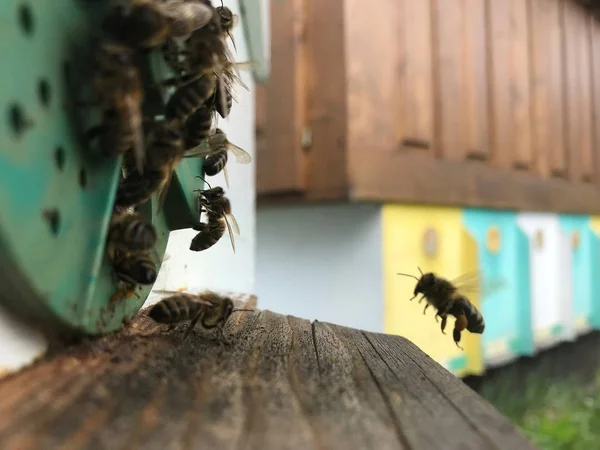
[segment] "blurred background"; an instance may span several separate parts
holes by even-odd
[[[433,358],[488,399],[543,449],[584,449],[600,447],[600,269],[600,2],[589,0],[391,0],[368,2],[353,0],[291,0],[224,1],[242,20],[234,31],[238,61],[253,61],[254,70],[241,73],[250,90],[238,89],[238,104],[220,125],[231,140],[254,157],[251,165],[228,164],[232,208],[241,229],[234,254],[226,237],[205,253],[188,252],[192,230],[173,231],[155,289],[213,290],[257,294],[259,308],[378,332],[405,335]],[[466,295],[485,317],[486,329],[482,336],[463,333],[462,350],[452,342],[452,319],[443,335],[431,309],[411,299],[416,280],[396,275],[400,272],[419,276],[419,269],[450,279],[469,273],[478,273],[478,281]],[[43,337],[12,318],[0,314],[0,366],[8,372],[28,364],[47,347]],[[145,304],[153,304],[159,297],[152,293]],[[223,184],[223,174],[207,181]]]

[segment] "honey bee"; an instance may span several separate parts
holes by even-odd
[[[114,261],[117,251],[125,255],[142,252],[152,249],[156,243],[157,235],[154,226],[143,215],[136,213],[132,214],[127,212],[123,212],[113,215],[109,228],[107,240],[107,251],[110,259]]]
[[[136,253],[126,254],[117,251],[113,256],[113,269],[120,285],[115,293],[111,298],[111,302],[117,301],[131,296],[135,291],[136,285],[151,285],[155,282],[158,275],[158,269],[149,251]]]
[[[93,82],[94,96],[90,104],[99,104],[103,110],[104,116],[103,123],[90,129],[86,134],[88,140],[100,136],[106,137],[101,144],[105,151],[110,147],[109,152],[115,151],[119,153],[124,153],[131,150],[134,155],[138,172],[142,173],[144,160],[143,133],[141,106],[143,99],[143,88],[140,74],[135,61],[135,56],[131,49],[108,41],[102,41],[99,46],[96,53],[96,70]]]
[[[215,327],[222,343],[230,344],[224,334],[224,327],[233,312],[242,311],[253,311],[246,309],[234,309],[234,303],[230,298],[208,291],[195,295],[174,291],[159,290],[155,292],[171,294],[154,305],[149,312],[149,317],[157,323],[175,325],[184,321],[191,321],[183,336],[183,340],[186,339],[199,321],[203,328],[209,330]]]
[[[210,134],[214,119],[214,111],[207,106],[205,105],[195,111],[187,120],[185,126],[185,149],[193,149],[200,145]]]
[[[208,99],[212,97],[215,91],[217,82],[216,77],[211,73],[206,72],[201,75],[189,75],[181,78],[181,83],[166,104],[165,115],[166,119],[178,119],[182,124],[196,111],[203,106]]]
[[[193,31],[206,25],[212,18],[215,13],[214,9],[210,4],[181,0],[169,0],[161,3],[155,0],[131,0],[127,6],[119,4],[113,7],[104,19],[102,26],[103,31],[119,42],[131,48],[150,49],[163,45],[169,38],[177,41],[184,41],[189,38]]]
[[[229,199],[225,196],[224,191],[221,187],[210,188],[210,184],[208,190],[197,190],[194,192],[199,192],[198,198],[199,210],[206,213],[207,219],[206,223],[201,222],[191,228],[199,232],[192,240],[190,246],[190,250],[195,251],[202,251],[208,249],[218,242],[227,228],[234,253],[235,253],[235,247],[234,232],[239,235],[239,228],[236,220],[231,211],[231,205]]]
[[[436,322],[438,316],[442,318],[441,327],[441,331],[445,334],[448,313],[456,318],[455,326],[453,332],[453,338],[456,345],[462,349],[459,344],[461,337],[461,333],[465,328],[472,333],[480,334],[484,332],[485,324],[483,317],[476,307],[463,295],[459,292],[461,281],[465,281],[465,277],[460,277],[452,281],[439,277],[433,273],[423,273],[419,267],[421,278],[408,274],[398,273],[398,275],[410,277],[417,280],[417,284],[414,289],[412,300],[420,294],[423,296],[419,301],[426,300],[426,304],[424,310],[424,314],[430,305],[437,309],[436,318]]]
[[[147,152],[147,161],[143,176],[136,173],[131,174],[120,182],[116,195],[115,204],[120,207],[130,207],[144,203],[157,191],[159,195],[159,208],[163,205],[172,174],[183,155],[184,149],[184,141],[180,123],[176,120],[172,121],[164,120],[154,122],[153,128],[149,134]]]
[[[206,175],[213,176],[223,171],[228,188],[229,186],[228,177],[226,167],[228,160],[228,151],[232,152],[236,158],[237,162],[241,164],[249,164],[252,160],[250,154],[241,148],[229,142],[225,133],[220,128],[216,128],[215,132],[207,138],[208,149],[200,149],[186,153],[185,158],[190,157],[205,156],[203,168]]]
[[[235,50],[237,51],[236,45],[233,36],[232,32],[239,22],[239,15],[235,14],[227,7],[223,6],[221,1],[222,6],[217,7],[216,10],[219,18],[222,31],[229,37]]]

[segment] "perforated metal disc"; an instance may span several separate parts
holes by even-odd
[[[90,334],[104,333],[118,328],[124,318],[132,316],[142,305],[151,287],[140,289],[136,297],[111,305],[109,299],[117,287],[105,254],[104,245],[120,171],[120,158],[99,158],[91,154],[80,137],[98,116],[67,105],[78,100],[75,96],[85,94],[81,81],[90,76],[92,39],[99,35],[99,23],[107,2],[87,0],[34,0],[28,1],[5,0],[0,3],[0,40],[2,47],[3,69],[0,73],[0,105],[3,115],[0,125],[0,269],[0,301],[29,318]],[[201,173],[201,160],[190,159],[180,166],[170,189],[164,216],[157,216],[155,200],[141,211],[152,217],[159,236],[156,251],[159,265],[165,250],[169,229],[187,228],[192,222],[193,201],[191,190],[203,187],[193,176]]]

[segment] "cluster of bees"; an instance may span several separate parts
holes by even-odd
[[[440,277],[433,273],[423,273],[419,267],[420,278],[410,274],[398,273],[400,275],[413,278],[417,281],[411,301],[419,295],[422,295],[418,303],[425,299],[426,303],[423,313],[425,314],[429,306],[433,306],[437,311],[435,317],[437,322],[439,317],[442,319],[441,324],[441,330],[445,335],[445,329],[447,322],[448,315],[454,316],[456,320],[453,332],[453,339],[457,346],[462,350],[462,348],[459,344],[461,337],[461,331],[467,330],[472,333],[483,334],[485,327],[485,323],[483,317],[477,308],[460,291],[461,282],[466,281],[466,277],[460,277],[451,281]]]
[[[223,119],[228,117],[234,101],[234,89],[237,84],[248,90],[241,80],[227,40],[235,46],[232,31],[238,22],[238,16],[225,6],[213,6],[210,0],[119,0],[112,3],[102,23],[102,35],[95,45],[91,99],[79,105],[98,108],[101,114],[100,123],[89,128],[85,134],[86,142],[96,145],[102,155],[122,155],[122,169],[106,243],[107,254],[118,281],[118,288],[110,301],[120,300],[134,295],[138,285],[153,285],[158,275],[158,256],[155,250],[157,234],[151,222],[138,209],[156,195],[159,213],[162,208],[174,172],[183,158],[205,157],[203,167],[205,175],[213,176],[223,172],[228,187],[227,171],[228,152],[232,152],[240,163],[251,163],[251,157],[247,152],[229,142],[225,133],[216,126],[217,114]],[[231,205],[222,187],[212,187],[206,183],[209,189],[196,190],[199,221],[192,227],[198,232],[190,244],[191,251],[203,251],[213,246],[228,231],[232,246],[235,253],[234,233],[239,234],[239,228],[231,211]],[[179,293],[175,298],[163,303],[173,310],[193,316],[199,311],[206,311],[206,303],[220,306],[204,317],[203,324],[209,327],[225,321],[233,310],[231,300],[211,294],[204,300]],[[143,106],[148,85],[144,71],[150,53],[159,54],[173,75],[165,80],[153,82],[155,87],[172,90],[172,94],[162,106],[163,114],[146,115]]]

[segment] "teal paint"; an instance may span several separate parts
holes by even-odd
[[[467,367],[467,363],[468,361],[466,356],[459,356],[449,360],[448,366],[449,370],[454,374],[456,374],[463,370]]]
[[[563,325],[559,324],[557,324],[553,326],[550,331],[551,336],[555,337],[559,337],[563,335],[564,329]]]
[[[479,258],[479,270],[484,293],[486,285],[502,284],[502,289],[496,290],[481,298],[481,309],[486,322],[486,328],[482,338],[484,361],[490,358],[486,350],[492,343],[507,340],[512,343],[509,346],[516,355],[532,355],[534,351],[534,342],[531,311],[529,256],[529,244],[527,236],[517,224],[517,214],[513,212],[476,209],[464,209],[463,216],[465,227],[477,242]],[[494,225],[500,230],[501,242],[500,249],[494,254],[487,249],[486,242],[487,230]]]
[[[560,215],[559,219],[561,227],[569,235],[577,231],[580,237],[579,247],[573,249],[571,264],[573,311],[574,317],[586,317],[591,327],[595,329],[600,329],[600,254],[599,250],[600,240],[591,228],[589,216],[581,215]]]
[[[104,245],[120,171],[120,157],[101,157],[82,144],[81,136],[89,127],[98,123],[98,113],[83,109],[67,108],[67,104],[89,98],[77,79],[90,76],[91,38],[96,37],[107,2],[80,2],[69,0],[46,0],[26,1],[7,0],[0,3],[0,15],[3,25],[0,29],[5,66],[13,69],[0,72],[0,209],[0,255],[2,290],[0,302],[34,321],[91,334],[101,334],[119,328],[124,317],[131,317],[142,305],[151,287],[139,288],[138,295],[113,306],[108,302],[116,287],[111,268],[105,256]],[[190,186],[201,189],[202,183],[192,177],[201,173],[201,159],[186,159],[178,169],[167,198],[168,205],[179,205],[163,215],[157,215],[155,201],[143,208],[144,213],[152,218],[160,238],[155,250],[158,266],[164,253],[169,230],[190,226],[196,214]],[[12,105],[18,106],[26,125],[19,134],[14,131]],[[26,32],[19,22],[19,12],[26,7],[33,20],[30,32]],[[47,213],[51,209],[59,213],[57,233],[52,232]],[[39,94],[42,81],[49,87],[49,101],[45,104]],[[56,154],[61,148],[64,163],[58,164]],[[85,186],[80,183],[81,170],[86,174]],[[162,78],[163,72],[153,70],[152,76]],[[69,81],[64,73],[69,63]]]

